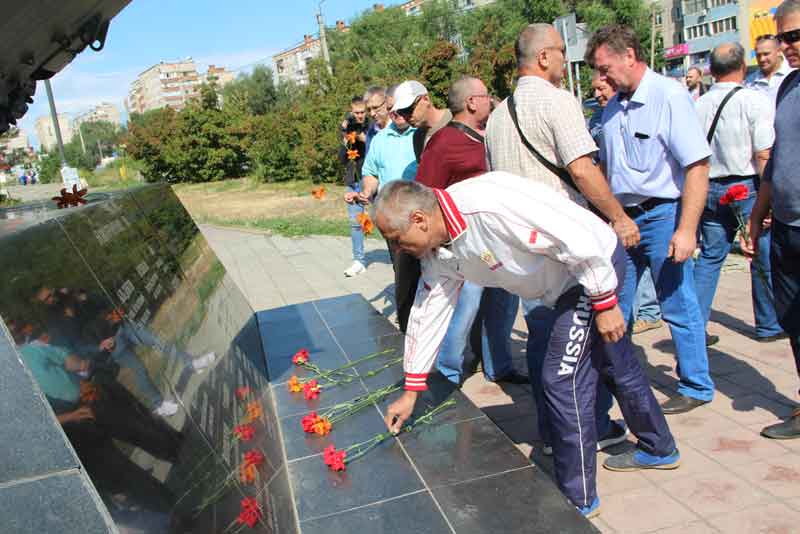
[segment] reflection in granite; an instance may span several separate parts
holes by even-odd
[[[419,534],[448,534],[452,532],[427,491],[421,491],[406,496],[315,520],[304,521],[301,525],[303,534],[328,534],[332,532],[382,534],[410,533]]]
[[[105,519],[90,496],[91,492],[86,483],[78,474],[74,473],[40,479],[0,488],[0,515],[3,519],[2,531],[11,534],[41,534],[45,533],[84,534],[104,534],[110,531]],[[164,517],[148,517],[142,519],[157,523]]]
[[[550,478],[534,466],[435,489],[433,494],[458,534],[483,534],[489,532],[513,532],[563,534],[593,533],[598,532],[557,489]]]
[[[50,403],[121,532],[220,532],[235,519],[243,495],[257,495],[257,489],[285,470],[285,460],[263,352],[262,333],[252,309],[168,186],[152,186],[109,195],[107,201],[27,219],[29,225],[0,225],[0,267],[13,283],[0,286],[0,314],[6,320],[23,359],[38,379]],[[242,467],[246,452],[261,451],[264,460],[244,477]],[[235,427],[249,423],[255,435],[246,443],[234,435]],[[56,454],[41,454],[37,461],[55,463],[65,461]],[[247,395],[236,396],[240,388],[247,388]],[[96,419],[81,418],[83,413],[92,413]],[[28,447],[35,447],[38,440],[31,438]],[[261,524],[260,532],[273,532]],[[38,438],[48,439],[44,429]]]
[[[60,471],[78,467],[77,458],[64,442],[63,433],[54,426],[54,422],[47,410],[44,399],[32,388],[33,383],[13,349],[1,326],[0,329],[0,391],[3,397],[0,403],[0,441],[3,445],[0,457],[0,485],[17,479],[41,476],[49,472]]]

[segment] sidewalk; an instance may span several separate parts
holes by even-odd
[[[717,390],[715,401],[688,414],[668,417],[682,456],[682,467],[673,471],[615,473],[598,468],[598,488],[602,503],[602,514],[592,522],[604,533],[781,533],[800,533],[800,441],[772,441],[758,436],[763,426],[789,414],[795,404],[798,381],[788,341],[761,344],[753,340],[749,273],[743,261],[731,257],[721,278],[708,331],[722,338],[708,353]],[[366,239],[368,271],[350,280],[341,273],[351,262],[349,238],[329,237],[293,239],[208,226],[200,226],[210,244],[256,310],[361,292],[384,315],[394,318],[392,269],[383,239]],[[553,463],[541,455],[535,421],[535,409],[529,386],[500,386],[486,381],[478,373],[467,380],[462,391],[514,440],[518,448],[548,471]],[[660,401],[673,394],[676,383],[672,342],[667,327],[634,337],[638,354]],[[526,327],[519,315],[512,337],[515,366],[524,371]],[[633,444],[622,444],[610,452],[617,454]],[[608,456],[600,452],[598,466]],[[615,417],[622,417],[615,405]]]

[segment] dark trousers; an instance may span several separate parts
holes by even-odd
[[[394,271],[395,287],[395,299],[398,322],[400,331],[404,333],[406,332],[409,317],[414,301],[418,284],[421,274],[421,266],[419,260],[413,256],[406,253],[395,248],[391,243],[387,241],[387,245],[392,262]]]
[[[181,442],[181,434],[150,414],[148,410],[123,387],[114,381],[100,385],[100,399],[90,404],[96,419],[64,424],[63,428],[94,483],[101,491],[110,494],[123,493],[131,496],[136,501],[151,508],[163,511],[169,510],[174,503],[174,497],[164,485],[135,463],[113,444],[113,438],[139,447],[151,454],[166,461],[176,462]]]
[[[579,285],[560,296],[556,306],[556,314],[542,370],[542,379],[545,401],[553,432],[553,448],[556,482],[563,493],[578,507],[590,506],[596,497],[596,449],[597,435],[595,417],[598,378],[602,377],[607,388],[617,400],[629,428],[638,439],[638,449],[656,456],[667,456],[675,450],[675,443],[661,409],[635,356],[628,335],[615,343],[604,343],[594,323],[595,316],[589,298]],[[625,280],[625,252],[619,244],[613,258],[618,280]]]
[[[772,268],[771,272],[775,303],[775,307],[779,324],[789,336],[795,360],[798,376],[800,376],[800,227],[790,226],[773,219],[770,257]]]

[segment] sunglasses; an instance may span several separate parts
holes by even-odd
[[[403,118],[407,120],[412,116],[415,110],[421,99],[421,97],[417,97],[412,105],[406,108],[402,109],[396,111],[396,114]]]
[[[787,44],[792,44],[800,41],[800,28],[780,33],[775,36],[781,42]]]

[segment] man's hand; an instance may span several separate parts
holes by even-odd
[[[692,256],[697,245],[695,235],[690,233],[679,230],[674,233],[670,242],[667,257],[672,259],[674,263],[682,263]]]
[[[621,310],[617,304],[613,307],[603,311],[597,312],[595,319],[597,328],[605,343],[614,343],[620,340],[625,334],[625,322]]]
[[[412,391],[405,391],[403,395],[389,406],[385,418],[385,423],[389,431],[396,435],[400,432],[403,423],[411,416],[419,393]]]
[[[67,371],[75,373],[84,373],[88,372],[90,363],[88,360],[82,359],[73,355],[71,355],[64,359],[64,367]]]
[[[370,203],[371,196],[372,196],[370,192],[358,192],[356,200],[359,204],[366,205]]]
[[[622,242],[624,247],[627,248],[633,247],[639,244],[640,240],[640,236],[639,229],[635,222],[625,214],[624,216],[612,222],[611,226]]]
[[[87,406],[83,406],[73,411],[65,413],[57,416],[59,423],[63,424],[73,422],[79,422],[85,420],[94,420],[95,416],[93,410]]]
[[[739,233],[740,245],[743,253],[748,260],[750,260],[758,254],[758,241],[764,227],[764,223],[751,218],[747,223],[745,232]],[[748,235],[749,239],[745,240],[744,235]]]
[[[346,192],[344,195],[344,201],[349,204],[352,204],[357,200],[358,194],[357,192]]]
[[[108,338],[104,339],[100,342],[99,347],[101,351],[112,352],[115,346],[115,341],[113,336]]]
[[[367,142],[366,141],[366,133],[364,132],[362,132],[358,134],[357,139],[363,143]]]

